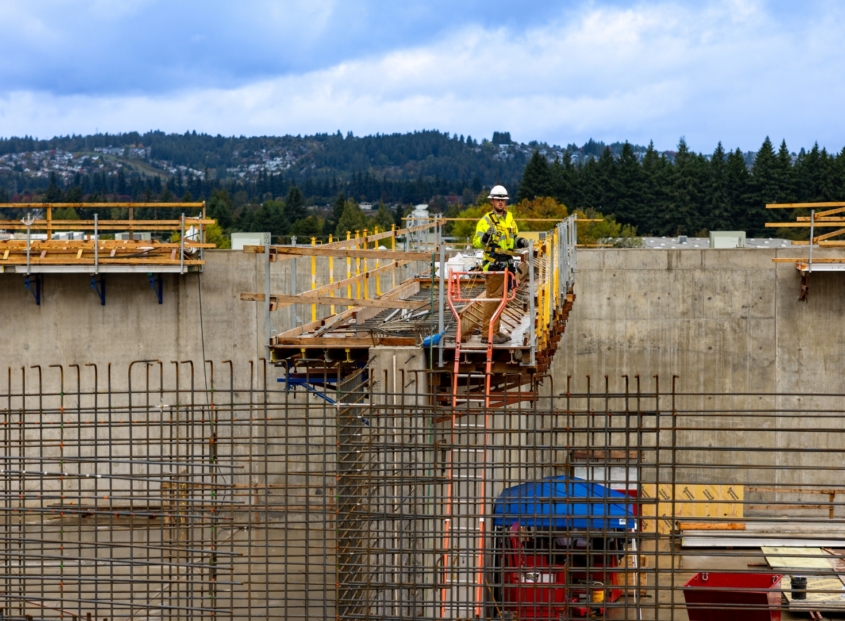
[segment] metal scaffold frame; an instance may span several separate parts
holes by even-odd
[[[0,595],[3,619],[312,619],[433,620],[448,619],[669,619],[706,606],[689,591],[704,574],[740,584],[758,574],[778,577],[773,587],[785,614],[842,610],[840,573],[845,539],[841,469],[836,458],[845,437],[841,395],[700,393],[682,391],[683,378],[571,378],[549,390],[543,401],[504,407],[462,404],[460,422],[440,421],[435,391],[449,371],[369,368],[339,382],[333,403],[285,390],[274,381],[273,367],[260,360],[239,369],[230,363],[142,360],[123,368],[76,365],[9,369],[0,383],[0,517],[2,521]],[[726,610],[769,611],[765,598],[716,605]],[[807,578],[807,599],[795,598],[787,577],[798,571]],[[448,468],[453,469],[453,503],[447,502]]]
[[[799,301],[807,302],[809,294],[809,279],[812,272],[845,272],[845,258],[838,253],[814,257],[814,248],[823,249],[838,249],[845,248],[845,239],[836,239],[845,233],[845,218],[842,214],[845,210],[845,202],[818,202],[816,203],[775,203],[766,205],[766,209],[797,209],[806,214],[808,210],[810,215],[797,215],[794,222],[777,221],[764,224],[768,228],[802,228],[809,229],[809,239],[805,241],[792,241],[793,246],[809,246],[807,258],[800,257],[796,258],[776,257],[771,260],[776,263],[793,263],[801,276],[801,280]],[[832,228],[837,229],[825,233],[817,234],[817,229]]]
[[[106,202],[98,203],[0,203],[0,214],[11,210],[27,212],[23,219],[0,219],[0,231],[26,232],[24,239],[0,239],[0,274],[62,274],[83,273],[99,276],[116,273],[179,274],[203,270],[203,249],[214,248],[215,244],[206,243],[206,227],[215,223],[214,219],[206,219],[206,202],[176,203]],[[178,242],[135,239],[141,232],[178,233]],[[90,219],[53,219],[55,209],[79,210]],[[129,219],[102,217],[113,210],[126,210]],[[127,240],[104,239],[116,232],[127,232]],[[135,219],[136,210],[147,215],[146,219]],[[186,217],[185,211],[194,212],[199,211],[199,215]],[[59,237],[69,233],[81,236],[72,238]],[[159,218],[159,213],[170,217]]]
[[[425,348],[431,355],[430,367],[444,367],[446,358],[460,359],[460,377],[490,366],[492,381],[483,383],[481,389],[496,400],[501,399],[504,386],[529,385],[529,390],[508,392],[510,399],[530,400],[537,397],[536,379],[549,369],[574,302],[575,250],[577,243],[577,220],[574,215],[552,225],[549,231],[534,234],[537,239],[519,258],[528,264],[528,278],[500,312],[502,324],[512,336],[511,343],[494,345],[492,360],[473,343],[457,348],[455,310],[463,317],[476,318],[485,303],[477,290],[469,289],[459,308],[447,308],[447,273],[458,271],[446,259],[464,249],[447,247],[444,237],[445,219],[437,217],[420,224],[417,218],[409,228],[378,232],[348,232],[345,239],[318,245],[314,238],[309,245],[273,246],[246,246],[243,252],[264,255],[265,285],[263,292],[242,292],[241,301],[263,302],[269,359],[286,368],[292,379],[285,384],[305,387],[299,377],[306,369],[315,370],[341,362],[334,375],[339,377],[365,366],[371,346],[413,346]],[[298,286],[297,258],[310,260],[309,289]],[[280,332],[274,328],[273,313],[285,308],[290,310],[289,329]],[[272,272],[285,273],[291,290],[286,293],[272,291]],[[346,277],[336,278],[336,259],[346,260]],[[464,275],[471,284],[483,283],[484,271]],[[442,386],[443,400],[450,400],[455,387]],[[311,309],[311,322],[301,320],[301,307]],[[478,387],[467,386],[467,393],[476,393]]]

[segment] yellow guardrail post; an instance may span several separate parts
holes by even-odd
[[[381,295],[381,290],[380,281],[381,275],[379,271],[376,276],[376,295],[377,297]],[[380,266],[380,260],[376,258],[375,263],[375,267],[377,271]],[[379,227],[375,225],[374,230],[374,234],[377,236],[379,232]],[[379,244],[377,239],[374,243],[374,249],[377,250]]]
[[[555,302],[554,306],[556,311],[560,303],[559,294],[560,263],[559,265],[559,236],[557,227],[555,227],[553,237],[553,246],[551,255],[553,260],[554,269],[553,282],[553,290]]]
[[[316,256],[311,256],[311,289],[314,290],[317,288],[316,279]],[[312,322],[315,322],[317,318],[317,305],[312,303]],[[316,246],[316,238],[312,236],[311,241],[311,246],[314,247]]]
[[[391,227],[392,236],[391,239],[391,250],[395,252],[396,246],[396,226],[394,223]],[[392,288],[396,288],[396,263],[397,262],[393,261],[393,266],[391,270],[392,282]]]
[[[356,282],[356,298],[359,299],[361,298],[361,279],[359,278]],[[356,276],[360,276],[361,272],[361,261],[360,257],[356,257]],[[360,244],[358,243],[360,230],[355,230],[355,241],[356,239],[355,248],[358,249]]]
[[[328,259],[329,265],[329,284],[334,284],[333,267],[333,257],[330,256]],[[330,312],[333,316],[335,313],[335,306],[331,304],[330,308]],[[332,242],[332,236],[331,232],[328,236],[328,243],[331,244]],[[330,297],[334,297],[334,288],[330,292]]]
[[[370,280],[369,276],[364,276],[364,299],[366,300],[370,295]],[[364,229],[364,242],[361,246],[362,250],[367,250],[367,235],[369,235],[369,231],[366,229]],[[364,274],[366,274],[369,268],[367,259],[364,259]]]
[[[351,265],[351,258],[347,256],[346,261],[346,276],[347,280],[351,278],[352,274]],[[351,284],[347,286],[347,298],[352,298],[352,288]],[[347,230],[346,237],[347,241],[351,239],[351,232]],[[347,308],[352,308],[352,306],[348,306]]]
[[[546,245],[547,249],[547,300],[546,329],[547,339],[550,335],[550,329],[554,308],[554,299],[553,284],[554,270],[552,248],[552,239],[547,236],[547,241]]]

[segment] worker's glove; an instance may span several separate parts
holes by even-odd
[[[490,240],[492,236],[493,232],[493,228],[489,228],[482,236],[481,239],[482,243],[486,245]]]
[[[529,246],[529,242],[526,238],[518,237],[516,238],[515,244],[516,248],[526,248]]]

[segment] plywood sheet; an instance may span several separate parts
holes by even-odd
[[[798,571],[811,570],[832,572],[833,568],[828,558],[828,554],[818,547],[796,547],[766,546],[761,549],[767,561],[773,570],[779,572],[794,570]]]
[[[685,531],[681,539],[681,547],[686,548],[759,548],[770,546],[789,545],[793,547],[802,547],[809,548],[813,547],[841,545],[843,539],[830,539],[824,538],[824,534],[819,534],[817,538],[804,538],[796,539],[785,536],[770,535],[766,536],[750,534],[746,531],[708,531]]]
[[[805,600],[793,600],[790,586],[790,577],[784,576],[782,583],[785,598],[791,611],[838,611],[845,610],[845,588],[837,577],[807,576],[807,594]]]
[[[669,484],[643,484],[640,489],[644,503],[642,507],[644,518],[655,517],[653,520],[647,519],[643,521],[643,531],[665,534],[672,531],[675,521],[684,521],[705,522],[712,518],[714,525],[726,520],[733,523],[742,522],[744,514],[744,486],[736,484],[690,484],[680,483],[673,486]]]

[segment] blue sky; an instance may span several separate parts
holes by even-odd
[[[655,143],[658,148],[673,148],[683,134],[692,148],[709,152],[720,139],[728,146],[755,150],[767,135],[796,149],[817,142],[836,152],[845,145],[842,103],[845,99],[845,3],[835,0],[721,0],[624,2],[620,0],[520,1],[241,0],[237,2],[180,0],[4,0],[0,5],[0,136],[160,130],[252,135],[352,131],[356,134],[400,132],[431,128],[483,138],[500,129],[525,142],[534,139],[561,144],[596,139]]]

